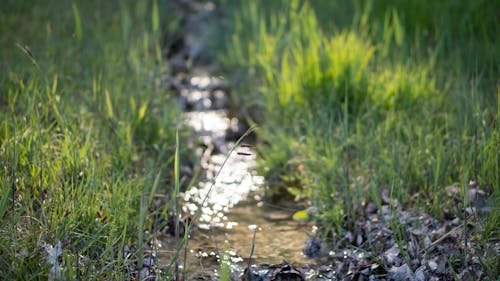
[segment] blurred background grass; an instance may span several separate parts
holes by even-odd
[[[380,206],[382,190],[387,189],[404,207],[428,211],[440,219],[449,214],[462,218],[470,181],[475,181],[489,196],[487,204],[493,209],[480,220],[487,227],[479,235],[483,242],[498,236],[499,176],[499,160],[500,142],[498,129],[499,103],[498,85],[500,58],[498,4],[490,1],[347,1],[219,1],[229,18],[219,57],[235,88],[234,103],[246,107],[247,117],[259,125],[258,135],[262,141],[260,169],[269,179],[271,196],[285,189],[294,195],[307,199],[320,210],[319,220],[326,233],[331,231],[339,235],[344,231],[355,230],[356,220],[363,215],[363,203],[374,202]],[[463,201],[458,202],[446,193],[446,187],[454,184],[460,186]],[[488,253],[489,269],[497,272],[498,259],[494,253]]]

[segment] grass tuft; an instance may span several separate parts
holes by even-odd
[[[161,40],[158,30],[169,17],[165,14],[165,4],[135,1],[115,2],[81,1],[71,2],[55,0],[44,3],[5,1],[0,9],[0,72],[0,121],[0,275],[7,279],[46,279],[54,277],[89,280],[126,279],[133,277],[127,270],[131,264],[142,265],[143,224],[147,215],[146,194],[164,186],[168,178],[160,176],[160,171],[167,169],[172,162],[175,144],[175,120],[178,113],[174,103],[157,82],[158,77],[166,73],[166,65],[159,63],[153,48]],[[57,249],[60,253],[55,264],[51,264],[47,249]],[[138,252],[127,258],[123,255],[125,245],[137,247]],[[155,9],[156,22],[152,28],[149,11]],[[51,272],[58,267],[59,273]]]

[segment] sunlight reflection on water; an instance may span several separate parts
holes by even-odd
[[[206,161],[202,161],[202,167],[206,172],[206,179],[202,181],[196,186],[189,189],[185,194],[185,198],[184,211],[193,214],[198,210],[199,206],[203,205],[199,228],[207,228],[214,224],[218,226],[224,226],[230,228],[234,225],[229,222],[222,222],[228,218],[224,216],[234,205],[247,198],[250,192],[254,192],[263,186],[264,178],[256,174],[254,170],[255,164],[255,155],[239,155],[233,152],[231,155],[217,154],[211,155]],[[222,153],[227,152],[234,143],[225,143],[224,139],[227,131],[231,125],[231,121],[224,110],[208,110],[204,111],[199,111],[187,112],[184,114],[187,125],[191,127],[200,138],[208,138],[214,142],[224,142],[220,149]],[[197,76],[190,79],[191,83],[196,85],[199,88],[205,88],[209,86],[211,80],[210,77]],[[191,91],[192,95],[191,98],[200,99],[206,99],[205,95],[198,95],[199,91]],[[221,171],[222,164],[224,166]]]
[[[234,151],[227,157],[227,154],[235,144],[226,140],[227,131],[234,127],[235,118],[229,118],[225,110],[213,109],[211,105],[218,103],[208,89],[216,78],[205,76],[197,76],[190,79],[191,87],[183,93],[192,111],[184,112],[185,124],[193,129],[195,136],[207,147],[202,147],[201,167],[205,173],[203,179],[184,193],[183,212],[193,215],[201,208],[201,214],[197,223],[198,231],[191,236],[189,244],[191,251],[187,257],[191,266],[196,267],[196,271],[218,270],[220,247],[226,245],[231,248],[232,267],[249,256],[254,230],[257,230],[253,258],[257,262],[269,262],[280,263],[283,259],[304,264],[307,262],[301,250],[307,238],[305,231],[311,227],[292,221],[293,203],[284,208],[271,207],[261,201],[261,196],[255,196],[265,185],[264,177],[258,175],[255,170],[256,155],[247,148],[237,148],[239,154]],[[167,245],[163,252],[175,247],[175,239],[167,238],[162,241]]]

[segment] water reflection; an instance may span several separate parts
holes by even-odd
[[[257,195],[264,186],[264,178],[255,172],[255,153],[246,153],[243,147],[240,154],[234,152],[227,156],[234,143],[226,141],[226,132],[234,126],[235,120],[228,117],[224,109],[213,109],[214,105],[227,103],[218,99],[226,97],[213,83],[221,83],[220,79],[202,75],[189,78],[190,83],[182,93],[186,103],[191,110],[184,113],[185,124],[191,127],[198,139],[205,145],[206,149],[201,154],[201,165],[205,173],[204,179],[184,193],[183,212],[193,215],[201,208],[201,215],[197,224],[197,231],[191,234],[188,251],[186,251],[187,263],[194,272],[212,274],[218,270],[222,252],[226,251],[230,257],[229,261],[234,271],[244,265],[243,261],[249,258],[254,229],[256,229],[255,251],[252,258],[256,262],[279,263],[285,260],[299,264],[308,263],[302,253],[303,245],[307,238],[306,230],[310,232],[310,226],[292,221],[293,206],[278,206],[263,204]],[[175,239],[167,237],[162,240],[163,248],[159,251],[169,256],[167,249],[175,248]],[[167,259],[163,259],[163,264],[167,264]]]

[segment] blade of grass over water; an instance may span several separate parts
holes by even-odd
[[[254,253],[255,247],[256,236],[257,230],[257,226],[254,230],[254,232],[252,238],[251,246],[247,268],[250,274],[248,275],[251,276],[252,276],[251,272],[252,258]]]
[[[167,277],[172,275],[176,276],[174,272],[172,272],[172,267],[178,262],[178,258],[179,254],[183,247],[186,248],[188,243],[189,235],[193,225],[198,221],[202,213],[202,206],[204,206],[206,201],[215,185],[216,181],[227,162],[229,158],[237,148],[238,148],[245,138],[255,130],[255,127],[251,127],[236,141],[234,145],[227,153],[221,165],[217,171],[213,179],[209,189],[203,200],[200,204],[200,207],[196,210],[195,214],[191,217],[191,221],[186,221],[184,228],[184,235],[183,239],[178,242],[176,248],[168,266],[167,267]],[[176,201],[181,199],[177,197]]]
[[[180,219],[181,213],[179,199],[180,201],[179,192],[180,194],[179,179],[180,175],[179,174],[179,133],[177,130],[176,135],[176,144],[174,160],[174,191],[172,196],[172,200],[174,201],[171,205],[175,206],[174,211],[174,217],[175,229],[174,235],[176,240],[176,244],[179,244]],[[179,251],[176,251],[174,258],[175,259],[174,276],[179,276]],[[186,246],[188,242],[186,238],[185,244]],[[186,230],[183,231],[187,234]]]

